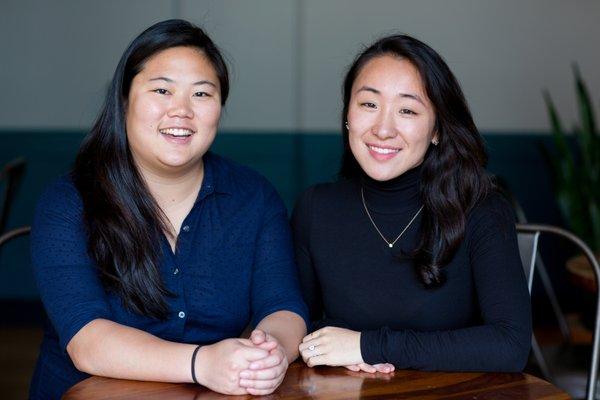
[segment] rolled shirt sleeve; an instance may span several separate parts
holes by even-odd
[[[110,319],[111,313],[102,284],[99,279],[96,268],[87,253],[86,235],[82,221],[82,202],[76,190],[67,177],[63,177],[49,186],[38,202],[31,233],[31,253],[34,276],[46,312],[58,336],[61,347],[64,350],[74,335],[85,325],[95,319],[100,318]]]
[[[287,310],[295,313],[302,317],[308,328],[309,324],[308,311],[300,292],[296,268],[294,260],[290,226],[287,216],[287,211],[279,196],[271,184],[264,179],[263,183],[264,197],[264,211],[261,229],[259,230],[253,266],[251,293],[252,325],[256,326],[263,318],[277,311]]]

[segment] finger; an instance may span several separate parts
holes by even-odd
[[[319,344],[316,340],[312,340],[310,341],[304,342],[299,345],[299,351],[301,352],[308,349],[312,346],[315,348],[319,346]]]
[[[237,349],[237,353],[244,361],[252,362],[260,360],[270,356],[270,354],[268,351],[252,346],[240,346],[238,350]]]
[[[254,329],[256,330],[253,330],[250,336],[250,340],[251,340],[253,344],[257,345],[262,343],[266,341],[267,336],[264,331],[263,331],[259,329]]]
[[[351,371],[357,372],[360,371],[360,367],[359,367],[356,365],[349,365],[344,367],[348,369]]]
[[[249,394],[257,396],[260,395],[268,395],[272,393],[277,388],[269,389],[263,389],[247,388],[246,390]]]
[[[306,350],[300,353],[303,359],[304,359],[306,363],[308,359],[321,355],[322,354],[319,354],[315,351]]]
[[[326,346],[314,346],[310,346],[299,352],[303,355],[301,356],[308,358],[322,355],[326,354],[328,350]]]
[[[319,356],[314,356],[309,358],[306,362],[306,363],[309,367],[313,367],[319,365],[329,365],[327,364],[328,360],[328,357],[324,355],[317,355]]]
[[[286,369],[287,371],[287,366],[284,362],[274,367],[257,370],[251,370],[247,369],[240,372],[240,378],[244,379],[257,380],[270,380],[278,378],[285,374]]]
[[[278,342],[274,341],[266,341],[258,345],[259,348],[269,351],[271,351],[279,346]]]
[[[374,364],[373,367],[378,371],[376,372],[388,373],[392,372],[396,369],[395,368],[393,364],[386,363],[382,363],[380,364]]]
[[[321,335],[321,330],[317,330],[305,336],[302,341],[303,343],[317,338]]]
[[[374,373],[378,370],[372,366],[368,364],[364,363],[362,363],[358,364],[359,367],[362,371],[370,373]]]
[[[258,389],[273,389],[277,387],[280,379],[264,380],[258,380],[240,379],[239,384],[240,387]]]
[[[272,353],[267,357],[263,359],[256,361],[252,362],[249,367],[250,370],[257,370],[274,367],[280,364],[283,360],[283,354],[277,351]]]

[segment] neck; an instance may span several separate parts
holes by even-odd
[[[192,196],[194,199],[198,194],[204,175],[204,164],[200,159],[200,165],[196,164],[193,168],[188,168],[184,170],[173,172],[158,172],[138,164],[138,168],[152,196],[164,213],[169,214],[169,210],[178,208],[182,204],[187,204]]]
[[[366,205],[369,209],[379,213],[392,214],[401,213],[416,209],[422,204],[420,192],[421,172],[421,166],[418,166],[397,177],[386,181],[378,181],[371,178],[364,173],[360,176],[360,183],[363,187]]]

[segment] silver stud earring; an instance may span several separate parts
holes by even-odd
[[[345,123],[346,130],[350,131],[349,130],[349,125],[347,121]]]
[[[435,146],[437,146],[439,144],[439,140],[436,138],[434,138],[431,143]]]

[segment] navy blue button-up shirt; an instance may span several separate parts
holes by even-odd
[[[66,351],[67,344],[82,327],[94,319],[103,318],[143,330],[166,340],[187,343],[205,344],[240,335],[248,324],[255,325],[271,313],[282,310],[291,311],[309,320],[298,286],[286,209],[274,188],[263,177],[247,168],[208,152],[204,157],[204,179],[195,204],[183,222],[174,254],[164,236],[159,244],[163,250],[161,274],[167,289],[176,296],[168,299],[171,315],[164,321],[146,317],[127,311],[114,293],[105,291],[87,251],[80,196],[69,177],[64,177],[50,185],[38,203],[31,236],[33,268],[40,294],[49,318],[30,390],[31,398],[58,398],[71,386],[88,376],[75,369]]]

